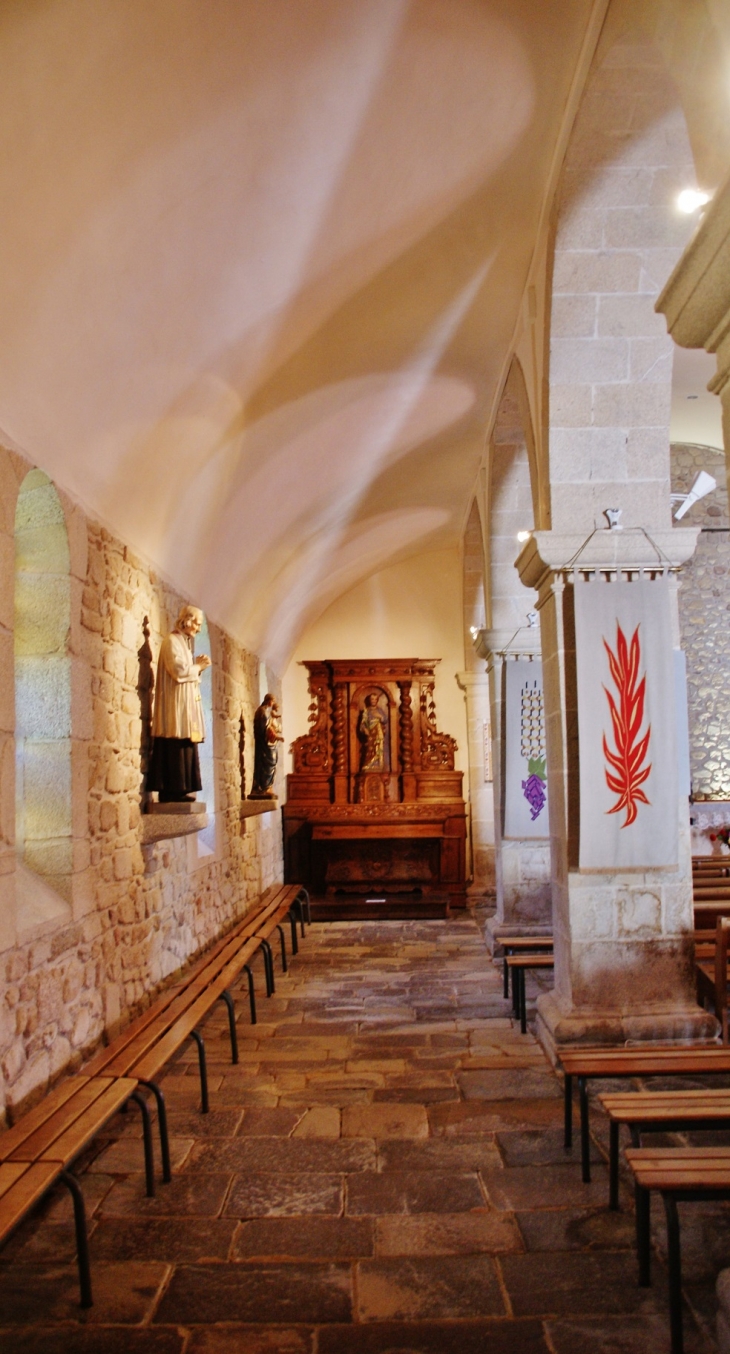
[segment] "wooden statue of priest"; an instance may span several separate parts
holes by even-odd
[[[153,743],[147,786],[148,790],[157,790],[160,803],[194,800],[197,792],[202,789],[197,745],[206,738],[200,688],[200,673],[212,663],[208,654],[194,656],[194,637],[201,629],[204,614],[196,607],[185,605],[181,608],[174,630],[162,641],[158,663],[153,716]]]

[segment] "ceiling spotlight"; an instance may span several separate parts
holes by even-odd
[[[529,539],[532,533],[526,530],[518,531],[516,539],[522,543]]]
[[[688,188],[679,193],[677,200],[677,206],[680,211],[685,214],[691,214],[709,202],[710,198],[709,194],[698,189]]]
[[[700,471],[695,480],[688,494],[674,494],[670,496],[673,502],[678,502],[679,505],[674,513],[674,520],[678,520],[683,517],[694,503],[714,490],[717,486],[716,479],[704,471]]]

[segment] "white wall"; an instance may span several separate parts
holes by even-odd
[[[457,738],[456,768],[467,772],[467,733],[464,695],[457,685],[455,674],[464,668],[462,625],[462,565],[458,548],[428,552],[381,570],[344,594],[306,631],[283,677],[283,729],[286,742],[285,766],[291,771],[290,743],[308,730],[308,699],[306,670],[298,666],[299,661],[348,658],[441,658],[436,674],[436,704],[439,729]],[[469,788],[465,777],[465,794]]]

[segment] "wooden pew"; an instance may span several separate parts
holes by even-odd
[[[730,1199],[730,1148],[692,1148],[663,1149],[627,1148],[626,1157],[635,1179],[637,1248],[639,1267],[639,1285],[649,1287],[651,1246],[650,1231],[650,1193],[654,1188],[661,1193],[665,1208],[667,1225],[669,1300],[672,1354],[683,1354],[680,1226],[677,1206],[678,1202]]]
[[[720,916],[717,920],[714,947],[705,942],[695,945],[695,958],[698,998],[703,1005],[705,1000],[709,1000],[721,1025],[723,1043],[728,1045],[728,948],[730,940],[730,916]]]
[[[640,1147],[642,1132],[679,1132],[687,1130],[726,1130],[730,1128],[730,1091],[710,1089],[700,1090],[659,1092],[653,1091],[633,1091],[622,1093],[603,1093],[598,1098],[609,1118],[609,1208],[618,1209],[619,1165],[619,1132],[621,1123],[629,1127],[633,1147]]]
[[[252,1021],[256,1022],[256,1013],[251,962],[260,948],[265,955],[268,938],[299,903],[299,913],[303,928],[305,891],[295,886],[281,885],[267,890],[255,908],[193,965],[183,979],[168,990],[116,1038],[96,1053],[83,1069],[86,1074],[134,1078],[153,1094],[157,1106],[163,1181],[167,1183],[172,1179],[165,1098],[157,1079],[161,1070],[189,1037],[197,1046],[202,1112],[208,1113],[209,1103],[205,1046],[197,1026],[220,999],[228,1008],[232,1063],[239,1062],[234,1006],[229,988],[244,971],[248,974]],[[273,992],[273,959],[270,949],[266,965],[268,994]],[[295,919],[291,924],[295,943]]]
[[[0,1244],[4,1241],[51,1186],[59,1180],[70,1190],[73,1202],[81,1301],[82,1308],[93,1305],[84,1196],[79,1182],[69,1169],[75,1158],[82,1152],[117,1111],[131,1099],[137,1101],[143,1116],[145,1165],[148,1195],[154,1195],[154,1178],[152,1158],[152,1139],[148,1108],[133,1078],[92,1077],[69,1077],[46,1096],[43,1101],[0,1136]]]
[[[505,962],[512,974],[513,994],[513,1007],[515,1016],[520,1018],[520,1027],[523,1034],[527,1033],[526,1012],[526,996],[525,975],[526,971],[533,969],[545,970],[554,968],[554,958],[553,954],[535,953],[524,953],[518,954],[506,955]]]
[[[557,1055],[564,1074],[564,1116],[566,1149],[572,1146],[572,1086],[574,1076],[578,1079],[580,1105],[582,1178],[585,1183],[590,1182],[588,1081],[592,1078],[604,1079],[680,1075],[701,1075],[730,1072],[730,1047],[717,1044],[648,1044],[631,1048],[590,1047],[565,1049]]]
[[[516,953],[543,952],[553,952],[553,936],[511,936],[507,935],[498,937],[498,944],[503,950],[504,957],[503,972],[503,995],[507,999],[510,994],[509,979],[511,972],[505,958],[509,955]]]

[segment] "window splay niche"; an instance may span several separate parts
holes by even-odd
[[[64,514],[57,492],[48,477],[40,470],[31,470],[23,481],[17,500],[15,523],[15,612],[14,635],[16,731],[16,832],[18,925],[22,929],[69,918],[71,911],[72,856],[71,759],[71,663],[69,653],[71,594],[69,544]]]

